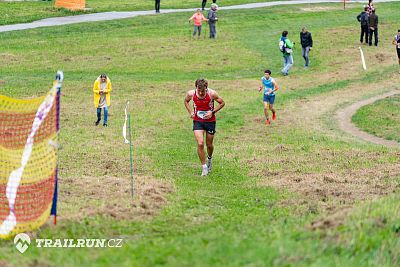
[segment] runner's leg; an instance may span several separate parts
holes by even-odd
[[[212,134],[210,134],[206,132],[206,139],[207,153],[209,157],[212,157],[214,148],[213,143],[214,135]]]
[[[264,112],[266,119],[269,119],[268,110],[269,103],[264,101],[263,104],[264,102]]]
[[[200,161],[202,165],[206,164],[206,157],[204,147],[204,130],[194,130],[194,134],[197,144],[197,150]]]

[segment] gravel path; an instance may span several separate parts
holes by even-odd
[[[130,18],[145,15],[156,15],[152,9],[151,11],[142,11],[120,12],[115,11],[111,12],[96,13],[72,16],[49,18],[36,21],[31,23],[27,23],[8,25],[0,26],[0,32],[4,32],[30,29],[35,28],[56,26],[79,23],[88,22],[105,21],[110,20]],[[218,8],[221,10],[246,9],[258,8],[282,5],[305,4],[328,3],[342,3],[343,0],[294,0],[290,1],[281,1],[271,2],[255,3],[222,7]],[[167,13],[188,12],[192,12],[198,8],[190,8],[188,9],[162,9],[161,14]],[[374,3],[387,2],[392,2],[398,0],[375,0]],[[350,3],[366,3],[366,0],[355,0]]]

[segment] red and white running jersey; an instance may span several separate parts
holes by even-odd
[[[214,110],[214,102],[208,89],[207,89],[205,97],[201,99],[197,96],[196,89],[192,99],[193,103],[195,116],[194,119],[195,121],[206,122],[216,122],[216,117],[214,113],[211,118],[207,119],[203,119],[202,116],[205,112]]]

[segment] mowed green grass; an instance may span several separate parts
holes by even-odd
[[[390,140],[394,140],[400,143],[400,96],[395,96],[389,98],[378,101],[373,104],[365,106],[358,110],[358,112],[353,116],[352,120],[357,126],[365,131],[377,136]]]
[[[174,186],[174,192],[168,196],[169,203],[153,217],[145,220],[116,220],[106,216],[84,216],[79,220],[62,220],[56,227],[50,226],[37,231],[37,238],[124,238],[123,248],[85,249],[40,249],[32,247],[23,255],[16,251],[11,241],[0,241],[0,259],[15,265],[110,266],[152,266],[157,265],[180,266],[393,266],[399,265],[399,199],[396,194],[373,201],[349,198],[348,202],[339,202],[331,195],[327,195],[325,203],[337,206],[338,211],[347,204],[356,206],[339,226],[315,231],[310,229],[311,222],[325,216],[328,212],[321,203],[294,191],[263,185],[263,181],[290,174],[295,178],[329,174],[339,176],[349,172],[365,172],[365,184],[375,181],[368,174],[380,169],[393,168],[399,164],[398,151],[359,142],[343,135],[332,120],[334,110],[323,111],[318,128],[291,120],[316,99],[338,96],[354,87],[363,89],[373,82],[380,83],[379,88],[370,88],[369,94],[390,90],[395,82],[391,80],[396,71],[396,59],[387,59],[382,65],[372,64],[368,74],[351,63],[358,59],[358,25],[355,20],[358,8],[343,11],[339,5],[322,5],[330,12],[306,12],[299,6],[239,11],[220,11],[217,41],[190,39],[191,28],[186,24],[189,13],[142,17],[124,20],[4,33],[0,41],[4,60],[0,62],[1,93],[15,97],[28,98],[46,93],[56,69],[62,69],[65,73],[62,102],[62,130],[60,135],[63,148],[60,152],[60,192],[59,215],[68,212],[66,192],[73,187],[68,181],[96,177],[101,181],[107,177],[121,177],[129,180],[128,148],[122,141],[123,110],[126,100],[130,100],[134,129],[135,170],[141,175],[169,182]],[[218,90],[228,105],[218,115],[218,123],[213,174],[203,179],[199,177],[200,171],[190,120],[183,106],[184,93],[193,87],[194,80],[201,76],[210,80],[210,87]],[[295,65],[289,77],[280,77],[281,57],[277,45],[283,22],[296,42],[301,25],[307,24],[314,36],[315,42],[310,69],[303,70],[299,49],[295,50]],[[109,129],[94,128],[95,110],[92,105],[91,87],[96,77],[104,71],[111,77],[114,86]],[[265,68],[270,68],[281,87],[277,100],[278,122],[266,130],[262,124],[262,102],[256,88]],[[381,30],[381,38],[390,40],[392,33],[396,31],[399,3],[379,4],[380,16],[385,18]],[[399,185],[399,178],[395,171],[381,177],[383,184]],[[366,57],[375,62],[376,48],[364,48]],[[392,51],[390,43],[382,42],[381,51],[388,50]],[[112,161],[112,172],[104,172],[103,166]],[[95,205],[105,205],[106,196]],[[347,103],[337,102],[335,109]]]
[[[0,25],[31,22],[35,20],[52,17],[75,15],[98,12],[117,11],[127,11],[150,10],[154,10],[155,6],[155,0],[149,0],[144,1],[136,0],[124,0],[120,1],[106,0],[89,0],[85,2],[87,10],[81,11],[72,11],[64,9],[59,9],[54,7],[55,1],[13,2],[8,2],[0,1],[0,11],[2,15],[0,19]],[[194,10],[197,8],[201,8],[201,0],[189,0],[185,1],[177,0],[163,0],[161,3],[161,9],[174,9],[193,8]],[[268,2],[273,0],[225,0],[222,4],[226,6],[244,4],[256,2]],[[213,1],[209,0],[206,7],[209,8],[212,2]]]

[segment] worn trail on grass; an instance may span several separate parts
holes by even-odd
[[[49,18],[40,20],[30,23],[26,23],[10,25],[0,26],[0,32],[7,32],[11,31],[31,29],[35,28],[56,26],[88,22],[106,21],[111,20],[130,18],[138,16],[149,15],[153,15],[155,14],[153,10],[149,11],[142,11],[120,12],[114,11],[72,16]],[[291,0],[287,1],[255,3],[222,7],[218,8],[221,10],[246,9],[259,8],[283,5],[306,4],[329,3],[340,3],[344,0]],[[166,13],[189,12],[193,12],[197,7],[196,8],[180,9],[165,9],[161,10],[162,14]],[[392,2],[397,0],[375,0],[374,3],[387,2]],[[365,3],[365,0],[359,0],[357,1],[353,1],[353,3]]]
[[[369,142],[390,147],[396,147],[400,148],[400,144],[398,142],[384,139],[370,134],[360,130],[351,122],[352,117],[357,111],[357,110],[366,105],[372,104],[378,100],[386,98],[400,93],[397,89],[396,91],[392,91],[388,93],[380,95],[361,101],[357,102],[346,108],[338,112],[337,116],[339,123],[340,128],[344,131],[352,135]]]

